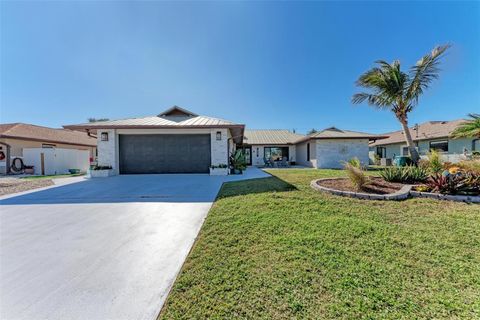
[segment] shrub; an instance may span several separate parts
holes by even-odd
[[[480,175],[473,172],[459,171],[457,170],[455,174],[451,174],[448,170],[441,174],[436,174],[430,177],[426,185],[431,188],[432,191],[444,194],[476,195],[480,194]]]
[[[349,162],[344,163],[344,169],[346,170],[347,174],[348,177],[356,190],[358,191],[362,189],[368,181],[368,179],[361,168],[353,165]]]
[[[443,170],[443,162],[440,155],[438,151],[437,151],[433,149],[428,153],[428,166],[429,170],[432,174],[436,174],[442,172]]]
[[[480,174],[480,160],[470,160],[466,161],[462,161],[456,164],[459,168],[464,169],[462,170],[473,172],[477,174]]]
[[[422,167],[408,166],[403,167],[389,167],[380,172],[380,176],[386,181],[390,182],[411,183],[422,182],[426,181],[428,177],[428,170]]]
[[[362,168],[360,160],[356,157],[355,157],[348,160],[348,164],[352,165],[354,167],[362,169],[360,168]]]

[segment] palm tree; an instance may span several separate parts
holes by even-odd
[[[470,119],[466,121],[460,125],[452,132],[451,137],[454,138],[464,138],[475,137],[480,138],[480,114],[476,114],[472,113],[473,114],[469,114]]]
[[[400,62],[396,60],[391,63],[381,60],[375,62],[377,66],[369,70],[359,77],[355,85],[371,90],[368,92],[364,92],[353,95],[352,99],[352,103],[359,104],[365,101],[370,105],[380,109],[392,111],[400,122],[405,135],[405,139],[413,162],[417,163],[419,159],[419,155],[414,145],[408,126],[408,115],[418,104],[419,96],[430,86],[431,82],[439,77],[439,60],[450,45],[436,46],[430,53],[424,56],[406,73],[401,70]]]

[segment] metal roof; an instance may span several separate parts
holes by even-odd
[[[235,141],[239,143],[243,135],[244,125],[221,119],[205,116],[201,116],[180,107],[174,106],[161,113],[157,116],[152,116],[115,120],[93,122],[71,125],[65,125],[64,128],[68,129],[89,131],[94,133],[98,129],[144,129],[167,128],[230,128]]]
[[[306,136],[291,132],[289,130],[277,129],[270,129],[266,130],[260,129],[262,130],[245,130],[244,138],[243,143],[245,144],[252,145],[256,144],[261,145],[269,145],[292,144]]]
[[[0,138],[18,139],[48,142],[87,146],[97,146],[97,138],[89,137],[86,133],[64,129],[57,129],[22,123],[13,123],[11,124],[0,124]]]
[[[385,138],[385,136],[378,135],[361,132],[346,130],[339,129],[335,127],[331,127],[309,135],[297,142],[305,141],[311,139],[366,139],[373,140]]]
[[[448,137],[455,129],[459,125],[466,121],[462,119],[450,121],[429,121],[410,128],[410,132],[413,140],[415,141],[431,139],[444,138]],[[405,136],[403,130],[399,130],[393,132],[382,134],[388,138],[386,138],[375,142],[369,145],[372,146],[378,146],[390,144],[401,143],[405,143]]]

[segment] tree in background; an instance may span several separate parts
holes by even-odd
[[[419,97],[423,94],[424,90],[428,89],[432,81],[438,78],[440,70],[439,67],[440,59],[443,55],[450,45],[437,46],[428,54],[424,56],[407,72],[403,72],[401,69],[400,61],[396,60],[391,63],[381,60],[375,62],[377,66],[362,74],[356,82],[357,86],[368,89],[368,92],[363,92],[353,95],[352,99],[352,103],[359,104],[365,101],[370,105],[379,109],[392,111],[401,124],[412,161],[416,164],[419,159],[419,154],[414,145],[408,125],[408,115],[418,104]]]
[[[473,114],[469,114],[470,119],[461,124],[452,132],[451,137],[454,138],[466,138],[475,137],[480,138],[480,114],[476,114],[472,113]]]
[[[98,122],[105,121],[109,121],[109,119],[107,118],[89,118],[87,119],[89,123]]]

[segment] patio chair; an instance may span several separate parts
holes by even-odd
[[[271,160],[270,159],[264,158],[264,166],[267,167],[273,167],[273,163],[269,161]]]
[[[286,157],[282,157],[281,164],[282,167],[289,167],[288,158]]]

